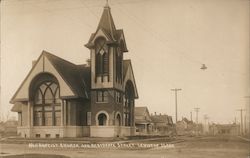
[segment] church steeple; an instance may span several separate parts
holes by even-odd
[[[101,29],[113,39],[111,40],[115,40],[115,35],[116,29],[111,13],[111,8],[109,7],[108,0],[106,4],[104,7],[104,9],[100,20],[97,28],[97,32],[100,28]]]
[[[115,88],[116,89],[122,90],[123,78],[123,53],[128,52],[123,31],[120,29],[116,29],[111,13],[111,9],[107,0],[107,4],[104,7],[99,23],[95,32],[91,36],[88,42],[85,46],[90,49],[91,57],[91,89]]]

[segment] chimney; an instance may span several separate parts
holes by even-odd
[[[156,112],[154,112],[155,114],[156,116]]]
[[[32,68],[36,63],[38,61],[34,60],[32,62]]]
[[[89,67],[91,66],[91,60],[89,59],[87,59],[86,62],[87,63],[86,66]]]

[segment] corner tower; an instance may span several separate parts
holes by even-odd
[[[92,34],[88,42],[85,46],[90,49],[91,55],[91,89],[110,88],[114,88],[122,91],[123,77],[122,79],[123,69],[123,53],[128,52],[125,41],[123,30],[119,29],[120,30],[116,29],[111,13],[111,10],[108,4],[105,5],[102,15],[95,33]]]

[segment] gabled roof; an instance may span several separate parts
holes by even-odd
[[[126,77],[129,76],[131,77],[129,78],[133,83],[134,84],[135,96],[136,99],[139,97],[138,94],[137,88],[134,75],[131,61],[130,59],[126,59],[128,60],[123,60],[123,78],[126,83]]]
[[[72,91],[76,94],[77,97],[89,98],[88,93],[89,87],[86,87],[91,84],[87,83],[86,84],[84,79],[85,79],[89,82],[90,80],[90,67],[87,67],[83,65],[79,65],[79,66],[72,63],[59,57],[52,54],[44,51],[44,55],[48,58],[55,68],[70,87]],[[87,74],[81,74],[82,72]]]
[[[76,65],[50,53],[45,51],[43,51],[41,55],[39,57],[37,61],[41,60],[41,59],[46,57],[47,59],[55,69],[60,75],[61,77],[73,93],[73,98],[84,98],[88,99],[89,98],[90,80],[90,67],[88,67],[84,65]],[[10,103],[14,103],[18,100],[16,100],[16,96],[23,86],[25,82],[35,68],[37,64],[35,64],[30,71],[14,95],[11,100]],[[17,111],[21,110],[14,107],[13,106],[13,111]]]
[[[185,117],[181,120],[187,123],[188,124],[192,124],[194,122],[189,120]]]
[[[150,123],[152,122],[150,117],[149,112],[147,108],[148,107],[135,107],[134,115],[135,117],[135,123],[137,124],[146,123]]]
[[[170,121],[171,117],[172,116],[164,115],[151,115],[152,122],[157,123],[161,123],[172,124],[171,119]]]
[[[147,107],[135,107],[134,115],[137,116],[139,115],[142,116],[146,113],[147,109]]]
[[[71,89],[77,97],[89,98],[88,93],[89,87],[86,87],[91,84],[90,83],[86,83],[86,81],[90,82],[90,67],[86,67],[85,65],[76,65],[59,57],[52,54],[44,51],[44,55],[49,59],[55,68],[70,87]]]

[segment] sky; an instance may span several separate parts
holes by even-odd
[[[150,113],[158,113],[171,115],[175,121],[175,97],[172,88],[182,88],[178,93],[178,119],[185,117],[190,118],[190,111],[195,118],[194,107],[200,107],[199,120],[203,121],[204,115],[208,116],[210,122],[227,123],[233,122],[235,118],[239,121],[239,113],[236,109],[243,108],[249,103],[249,99],[243,98],[250,95],[249,74],[250,70],[249,57],[250,0],[108,0],[116,27],[124,30],[126,42],[129,52],[124,55],[126,60],[131,58],[139,96],[135,106],[147,106]],[[47,51],[76,64],[84,64],[90,56],[89,50],[85,46],[92,32],[95,32],[106,1],[102,0],[2,0],[1,5],[1,100],[0,113],[3,118],[17,115],[9,112],[12,106],[9,101],[32,67],[32,60],[36,60],[43,50]],[[205,70],[199,69],[203,63],[209,68]]]

